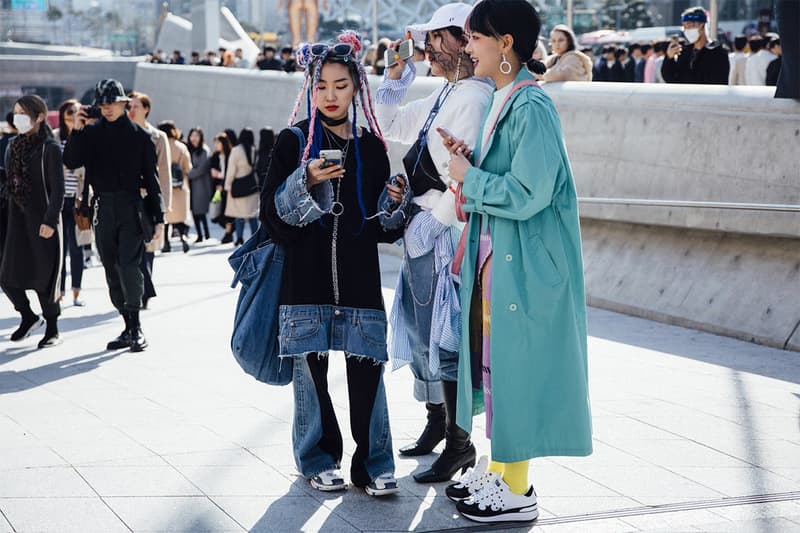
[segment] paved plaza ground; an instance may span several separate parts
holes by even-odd
[[[86,307],[65,306],[60,323],[64,344],[42,352],[35,349],[43,329],[19,345],[6,341],[19,322],[6,298],[0,298],[0,532],[41,532],[258,531],[476,531],[488,529],[458,517],[442,485],[416,485],[410,474],[433,460],[396,458],[396,471],[402,490],[398,496],[376,499],[355,488],[327,495],[315,491],[295,472],[291,448],[292,388],[268,387],[243,374],[234,361],[228,345],[236,292],[228,287],[232,274],[226,262],[232,246],[199,245],[188,254],[172,253],[156,258],[155,280],[159,295],[141,317],[151,346],[145,353],[107,352],[104,345],[121,331],[122,323],[109,301],[100,267],[87,270],[84,280]],[[746,531],[776,533],[800,530],[800,355],[590,308],[589,343],[595,454],[587,458],[553,458],[532,460],[530,475],[539,495],[540,521],[519,531]],[[424,422],[424,406],[412,400],[410,371],[403,369],[386,375],[395,450],[415,439]],[[342,358],[334,356],[329,378],[344,436],[346,453],[352,453]],[[385,298],[390,303],[400,261],[395,254],[383,253]],[[481,454],[489,452],[482,417],[476,418],[476,444]]]

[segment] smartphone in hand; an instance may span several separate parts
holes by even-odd
[[[341,150],[335,149],[329,150],[320,150],[320,159],[322,159],[322,163],[319,168],[325,168],[329,167],[333,165],[342,165],[342,154]]]

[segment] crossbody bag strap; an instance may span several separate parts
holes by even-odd
[[[305,136],[300,128],[292,125],[289,129],[298,137],[299,143],[300,148],[298,158],[298,166],[302,161],[302,156],[304,147],[306,140]]]

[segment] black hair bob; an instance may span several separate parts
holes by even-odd
[[[531,57],[537,46],[538,37],[541,29],[541,21],[538,14],[531,4],[524,0],[483,0],[473,7],[468,23],[469,31],[478,33],[500,39],[503,35],[510,34],[513,38],[513,49],[523,64],[535,74],[544,74],[546,68],[543,63]]]

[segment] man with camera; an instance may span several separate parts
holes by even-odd
[[[701,7],[694,7],[684,11],[681,16],[683,32],[688,44],[682,45],[674,38],[668,47],[661,69],[662,78],[668,83],[714,84],[727,85],[729,75],[729,61],[727,52],[719,42],[711,41],[708,37],[706,27],[708,20],[705,10]]]
[[[107,78],[97,83],[93,107],[83,106],[75,116],[74,128],[65,145],[63,157],[64,164],[69,168],[86,167],[86,177],[81,206],[89,206],[87,185],[91,185],[94,194],[90,212],[83,213],[92,218],[97,247],[103,264],[112,303],[125,319],[125,330],[107,345],[108,350],[127,348],[136,353],[147,348],[147,342],[142,332],[139,316],[144,288],[144,281],[140,266],[145,242],[159,238],[163,228],[164,204],[156,172],[156,151],[149,134],[129,119],[126,113],[127,97],[120,82]],[[87,121],[100,113],[97,123],[86,125]],[[147,194],[143,199],[140,189],[145,189]]]

